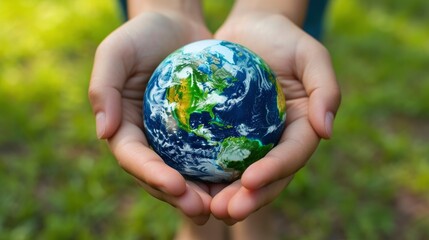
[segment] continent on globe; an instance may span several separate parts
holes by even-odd
[[[238,179],[247,167],[265,156],[278,142],[283,131],[286,117],[286,107],[284,95],[275,75],[263,59],[241,45],[226,41],[216,40],[203,40],[186,45],[169,55],[156,69],[148,82],[143,101],[143,114],[144,128],[148,141],[156,153],[170,166],[189,179],[212,182],[230,182]]]

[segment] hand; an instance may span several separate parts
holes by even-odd
[[[143,12],[120,27],[104,40],[97,49],[89,90],[89,96],[96,119],[97,133],[99,138],[108,140],[109,146],[121,166],[138,180],[146,191],[155,197],[176,207],[198,224],[203,224],[210,215],[209,208],[211,197],[206,186],[186,181],[177,171],[167,166],[158,155],[151,150],[142,129],[142,101],[145,88],[152,73],[159,63],[170,53],[187,43],[212,37],[202,22],[193,20],[185,12],[164,10],[158,12],[151,9],[151,11]]]
[[[267,154],[264,158],[250,166],[243,174],[241,179],[228,186],[218,186],[217,193],[212,200],[211,207],[212,214],[230,224],[243,220],[252,213],[275,199],[291,180],[294,173],[304,166],[317,147],[321,137],[330,138],[334,116],[340,104],[340,93],[331,64],[329,53],[322,45],[304,32],[284,15],[269,13],[265,11],[245,11],[244,14],[232,14],[216,34],[215,38],[227,40],[244,45],[259,55],[270,65],[277,76],[286,98],[287,112],[286,128],[278,145]]]

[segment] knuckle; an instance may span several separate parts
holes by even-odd
[[[97,46],[95,53],[95,56],[96,58],[101,55],[105,52],[109,50],[111,47],[110,41],[111,42],[110,38],[109,37],[105,39]]]
[[[94,104],[99,98],[100,100],[100,97],[102,93],[101,89],[98,87],[92,85],[92,86],[89,87],[88,92],[88,97],[91,103]]]
[[[323,56],[325,58],[330,58],[330,54],[328,49],[326,49],[328,48],[319,42],[317,41],[316,40],[317,44],[315,44],[314,51],[321,56]]]

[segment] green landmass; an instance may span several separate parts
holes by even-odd
[[[249,166],[253,163],[262,158],[273,148],[273,144],[264,145],[259,140],[255,140],[242,136],[240,137],[230,137],[223,140],[220,144],[221,148],[218,156],[217,163],[223,168],[227,171],[230,170],[234,170],[242,172]]]
[[[217,66],[212,64],[211,69],[212,73],[209,79],[208,75],[198,70],[198,62],[195,60],[191,60],[187,59],[184,63],[176,67],[175,72],[179,72],[188,66],[193,71],[185,78],[180,78],[173,74],[174,78],[172,81],[176,83],[175,85],[167,89],[166,97],[169,103],[176,103],[176,106],[173,112],[173,116],[178,122],[180,127],[186,131],[191,132],[197,135],[205,138],[209,140],[210,136],[198,130],[202,128],[199,125],[197,129],[195,129],[190,126],[190,118],[192,113],[201,113],[205,112],[209,113],[212,119],[218,126],[223,126],[224,124],[218,120],[213,112],[213,108],[219,103],[217,101],[209,102],[211,95],[221,95],[225,88],[229,87],[237,79],[224,69],[215,67]],[[186,59],[186,55],[181,57]],[[225,79],[231,80],[226,82]]]

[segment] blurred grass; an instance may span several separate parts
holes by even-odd
[[[0,239],[169,239],[173,236],[178,218],[175,211],[144,193],[130,177],[120,169],[104,144],[96,140],[93,119],[86,94],[95,48],[104,37],[122,23],[114,1],[16,0],[0,1]],[[290,186],[276,202],[276,206],[283,216],[285,239],[429,239],[429,147],[429,75],[427,69],[429,62],[428,2],[420,0],[333,1],[328,16],[324,43],[330,51],[343,93],[343,103],[336,119],[333,140],[324,142],[306,167],[298,173]],[[205,8],[210,29],[216,29],[225,17],[232,1],[206,1]]]

